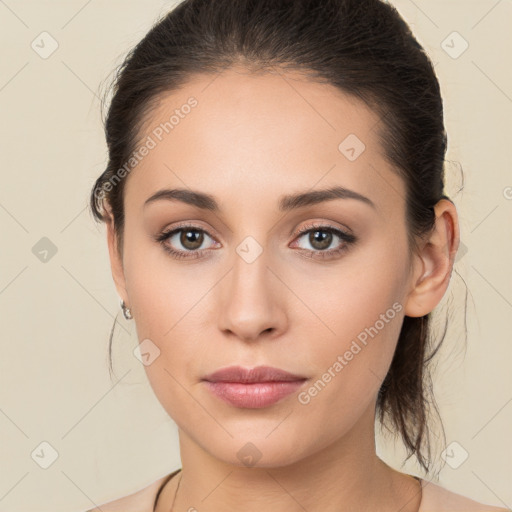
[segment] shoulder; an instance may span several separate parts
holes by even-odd
[[[175,472],[170,475],[168,474],[160,478],[152,483],[133,493],[126,496],[98,505],[96,508],[85,511],[87,512],[153,512],[154,501],[158,492],[161,487]]]
[[[510,512],[510,509],[493,506],[481,503],[464,496],[448,490],[440,485],[422,478],[421,482],[423,495],[420,508],[418,512]]]

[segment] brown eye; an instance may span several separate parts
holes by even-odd
[[[186,225],[164,231],[155,237],[155,240],[161,244],[165,250],[175,258],[200,258],[202,254],[207,252],[208,246],[201,248],[208,237],[211,239],[210,247],[220,246],[207,232],[200,228],[192,225],[188,226]]]
[[[203,243],[204,237],[204,233],[196,230],[187,229],[189,230],[181,230],[180,242],[185,249],[193,251],[199,249]]]
[[[321,259],[334,258],[342,254],[357,241],[356,236],[329,225],[314,225],[313,227],[309,226],[301,230],[298,237],[294,243],[294,247],[298,247],[305,255],[309,253],[311,258],[319,258]]]
[[[325,250],[331,245],[333,237],[332,233],[325,231],[319,230],[317,231],[311,231],[309,234],[309,241],[314,249],[319,250]]]

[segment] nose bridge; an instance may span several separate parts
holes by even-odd
[[[271,274],[267,267],[269,263],[270,255],[269,250],[262,245],[252,236],[246,236],[235,249],[235,255],[233,259],[232,280],[230,294],[235,301],[242,307],[250,307],[262,309],[268,306],[271,299],[270,288],[272,286],[269,278]]]
[[[219,328],[230,331],[241,338],[248,339],[255,339],[263,332],[269,330],[282,330],[285,316],[282,293],[279,289],[279,282],[268,267],[272,265],[270,251],[262,246],[253,236],[247,236],[234,248],[233,261],[231,270],[222,291],[222,297],[219,303]]]

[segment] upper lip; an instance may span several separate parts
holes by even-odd
[[[296,375],[278,368],[267,366],[260,366],[250,369],[239,366],[232,366],[220,369],[206,376],[203,380],[214,382],[238,382],[243,383],[266,382],[292,381],[305,380],[306,377]]]

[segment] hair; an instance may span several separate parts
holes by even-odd
[[[444,193],[444,165],[447,142],[440,89],[431,61],[395,8],[382,0],[214,0],[184,0],[157,21],[141,41],[132,48],[118,69],[105,125],[106,140],[108,147],[108,165],[93,185],[89,205],[97,222],[111,218],[105,213],[104,200],[110,207],[119,251],[122,257],[124,218],[123,192],[126,178],[112,183],[135,149],[142,126],[163,93],[169,93],[183,87],[194,75],[219,73],[236,65],[255,73],[269,73],[288,70],[301,72],[309,79],[335,86],[340,90],[361,100],[378,114],[380,120],[376,132],[386,157],[405,184],[406,220],[410,254],[419,247],[419,243],[435,226],[434,206],[442,198],[452,201]],[[431,432],[429,424],[433,409],[440,420],[434,396],[429,364],[445,339],[446,327],[435,347],[430,314],[419,317],[405,316],[394,355],[377,397],[376,410],[380,423],[391,432],[400,434],[409,457],[414,454],[428,475],[431,468]],[[112,368],[111,350],[114,322],[109,345],[110,368]]]

